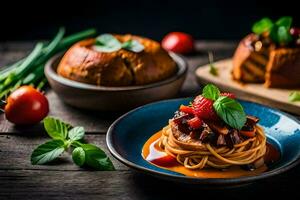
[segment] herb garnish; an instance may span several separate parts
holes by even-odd
[[[116,38],[113,35],[109,34],[102,34],[97,37],[94,46],[95,50],[108,53],[120,50],[122,48],[133,52],[138,53],[144,50],[144,47],[139,41],[131,39],[123,43],[122,43]]]
[[[208,99],[210,99],[214,101],[218,99],[220,95],[220,91],[219,90],[216,86],[212,84],[210,84],[206,85],[203,89],[202,94],[202,96]]]
[[[96,170],[113,170],[115,169],[111,161],[107,156],[103,150],[94,145],[90,144],[86,144],[82,142],[85,132],[83,127],[74,127],[58,119],[50,117],[46,117],[44,120],[44,126],[49,136],[53,139],[43,144],[38,146],[32,153],[31,158],[31,162],[34,166],[35,164],[41,165],[52,161],[58,157],[64,152],[71,148],[73,148],[72,158],[75,164],[79,166],[85,166],[90,167]]]
[[[271,19],[267,18],[264,18],[254,24],[252,28],[252,31],[257,34],[260,35],[264,33],[269,33],[269,35],[273,42],[277,43],[281,45],[285,45],[289,44],[292,40],[292,36],[290,32],[290,30],[292,23],[292,17],[286,16],[279,19],[274,23]]]
[[[246,115],[241,104],[237,101],[231,98],[225,96],[221,96],[219,90],[216,86],[212,84],[207,84],[203,89],[202,96],[206,98],[210,99],[214,101],[213,105],[214,109],[219,117],[227,124],[233,128],[240,130],[244,125],[246,121]]]
[[[209,65],[210,67],[209,73],[215,76],[218,76],[218,71],[214,64],[214,60],[212,52],[208,52]]]
[[[289,101],[291,102],[295,102],[300,101],[300,92],[298,91],[294,91],[290,93],[289,97]]]

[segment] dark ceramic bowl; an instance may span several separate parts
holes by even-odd
[[[143,159],[141,153],[144,143],[155,133],[160,130],[168,123],[168,119],[170,119],[181,104],[187,105],[193,99],[187,98],[185,99],[179,99],[160,101],[137,108],[129,112],[118,119],[112,124],[108,131],[106,141],[109,149],[113,156],[126,165],[137,170],[160,178],[179,182],[183,183],[200,184],[208,186],[230,186],[248,184],[258,180],[268,178],[272,176],[280,174],[288,170],[297,165],[300,161],[300,121],[291,116],[278,110],[254,103],[240,100],[247,114],[256,116],[260,118],[259,125],[263,127],[267,136],[267,140],[281,152],[281,157],[279,161],[270,166],[268,171],[256,176],[243,177],[227,179],[217,178],[200,178],[188,177],[184,175],[154,166]]]
[[[179,91],[185,79],[187,71],[187,64],[184,59],[173,53],[169,54],[177,64],[178,69],[176,74],[169,78],[161,81],[150,84],[138,86],[110,87],[99,86],[73,81],[60,76],[55,72],[63,54],[56,55],[48,61],[45,67],[45,74],[49,82],[51,87],[60,98],[66,103],[79,108],[88,109],[108,111],[113,111],[126,110],[155,101],[174,97]]]

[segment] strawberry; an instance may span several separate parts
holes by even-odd
[[[196,117],[194,117],[191,119],[187,120],[188,125],[193,128],[196,129],[200,128],[202,126],[203,122],[201,119],[195,116]]]
[[[203,97],[199,95],[194,100],[193,104],[194,114],[201,119],[208,120],[217,120],[218,118],[218,117],[213,107],[213,100],[208,99]]]
[[[235,94],[227,92],[224,92],[219,95],[221,96],[226,96],[232,99],[235,99],[236,98]]]

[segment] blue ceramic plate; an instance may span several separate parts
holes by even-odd
[[[143,159],[141,155],[141,151],[144,144],[152,135],[158,131],[168,123],[168,119],[170,119],[181,104],[188,104],[191,100],[189,97],[184,99],[178,99],[162,101],[146,105],[135,109],[122,116],[112,124],[108,131],[106,140],[109,149],[113,156],[126,165],[140,171],[165,179],[188,183],[193,183],[211,185],[226,185],[250,183],[256,180],[265,178],[279,174],[297,165],[300,161],[300,124],[298,120],[291,116],[278,110],[254,103],[245,101],[240,101],[244,108],[247,114],[256,116],[260,118],[259,125],[263,127],[267,135],[269,142],[277,147],[281,153],[281,159],[271,167],[269,171],[263,173],[257,176],[233,178],[231,179],[205,179],[190,177],[154,166]]]

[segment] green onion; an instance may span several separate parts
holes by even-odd
[[[42,43],[38,43],[30,54],[26,57],[20,60],[13,64],[6,66],[2,69],[0,69],[0,99],[4,98],[17,88],[22,85],[32,85],[40,89],[47,83],[47,81],[44,75],[44,67],[46,62],[50,58],[55,54],[68,48],[76,42],[95,35],[97,30],[93,29],[89,29],[69,36],[64,38],[63,37],[65,33],[65,28],[61,27],[56,35],[53,40],[46,45]]]
[[[21,65],[10,73],[2,85],[0,85],[0,90],[6,89],[8,87],[12,84],[13,84],[20,79],[23,74],[27,71],[26,68],[31,65],[40,54],[42,50],[43,46],[43,44],[42,43],[38,43],[30,54],[24,61]]]
[[[96,29],[89,29],[84,31],[83,31],[76,34],[71,35],[63,39],[59,45],[58,50],[62,50],[69,47],[70,46],[76,42],[86,38],[94,36],[96,33]]]

